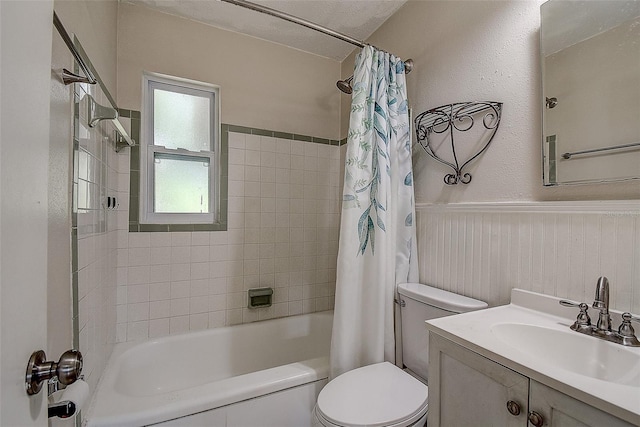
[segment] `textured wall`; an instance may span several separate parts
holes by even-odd
[[[541,103],[539,52],[539,1],[418,1],[410,0],[367,41],[402,58],[414,58],[415,70],[407,76],[408,93],[414,116],[427,109],[453,102],[480,100],[504,101],[504,110],[500,127],[492,145],[470,169],[474,180],[467,186],[447,186],[441,181],[447,169],[416,149],[414,164],[417,201],[428,203],[451,203],[505,201],[640,199],[640,184],[635,182],[548,188],[542,186]],[[341,132],[346,135],[348,109],[344,109]],[[345,75],[352,69],[353,57],[341,67]]]
[[[273,43],[213,27],[127,3],[120,3],[118,29],[118,103],[121,108],[140,110],[142,70],[167,74],[221,85],[221,120],[225,123],[333,139],[339,139],[339,93],[334,86],[340,72],[339,62]]]
[[[494,142],[470,170],[474,178],[470,185],[445,186],[442,180],[448,169],[428,157],[420,147],[414,146],[414,166],[417,210],[420,280],[431,285],[488,301],[491,305],[508,304],[511,288],[516,287],[582,301],[592,301],[596,278],[602,275],[608,276],[612,285],[612,305],[619,309],[640,312],[640,271],[638,265],[640,254],[640,185],[637,181],[547,188],[542,185],[541,104],[539,53],[539,1],[418,1],[410,0],[367,41],[402,58],[414,58],[415,70],[407,76],[408,93],[414,117],[421,112],[450,102],[492,100],[504,102],[504,115]],[[348,126],[348,99],[342,99],[341,134],[346,137]],[[349,76],[353,67],[355,52],[342,63],[342,76]],[[588,202],[553,204],[544,200],[592,200]],[[628,204],[603,201],[608,199],[636,199]]]
[[[54,9],[69,34],[75,34],[81,42],[91,61],[110,93],[115,96],[117,83],[116,66],[116,44],[117,36],[118,0],[102,0],[98,1],[86,0],[55,0]]]

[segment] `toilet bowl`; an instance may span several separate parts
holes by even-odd
[[[428,335],[424,324],[425,320],[486,308],[487,303],[417,283],[405,283],[397,285],[400,298],[402,325],[402,341],[404,370],[388,362],[383,362],[361,367],[345,373],[330,381],[320,392],[314,411],[314,427],[398,427],[425,426],[428,409],[428,388],[426,384],[428,363]]]
[[[319,395],[315,411],[320,425],[326,427],[384,426],[403,427],[419,425],[423,418],[426,420],[428,391],[426,385],[389,362],[382,362],[355,369],[339,376],[327,384]]]

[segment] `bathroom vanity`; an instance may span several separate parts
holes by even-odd
[[[513,289],[511,304],[482,311],[438,319],[427,322],[429,332],[429,399],[428,426],[466,426],[477,425],[554,427],[579,426],[640,426],[640,347],[628,347],[581,334],[570,330],[578,310],[562,307],[559,298]],[[611,313],[616,327],[620,322],[619,313]]]

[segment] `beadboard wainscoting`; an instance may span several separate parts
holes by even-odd
[[[515,287],[577,301],[590,303],[594,297],[596,280],[600,276],[607,276],[611,283],[611,307],[619,310],[640,313],[640,201],[596,201],[590,202],[559,202],[431,205],[419,203],[416,208],[420,276],[421,282],[440,288],[487,301],[492,306],[509,303],[511,289]]]

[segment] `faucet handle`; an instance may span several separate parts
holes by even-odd
[[[586,304],[584,303],[578,303],[573,301],[567,300],[561,300],[560,299],[559,304],[566,307],[579,307],[583,304]]]
[[[627,320],[632,321],[639,322],[640,324],[640,317],[635,316],[628,312],[624,312],[622,315],[623,321]]]
[[[566,307],[578,307],[580,310],[575,322],[571,327],[571,329],[576,330],[583,330],[591,328],[591,320],[589,316],[587,311],[589,307],[586,303],[577,303],[572,301],[566,300],[560,300],[559,304]]]
[[[626,312],[621,315],[623,320],[618,330],[618,333],[623,340],[623,344],[627,345],[636,346],[640,346],[640,342],[635,335],[635,331],[631,324],[631,320],[632,321],[640,322],[640,318],[633,316],[630,312]],[[627,341],[630,344],[626,344]]]

